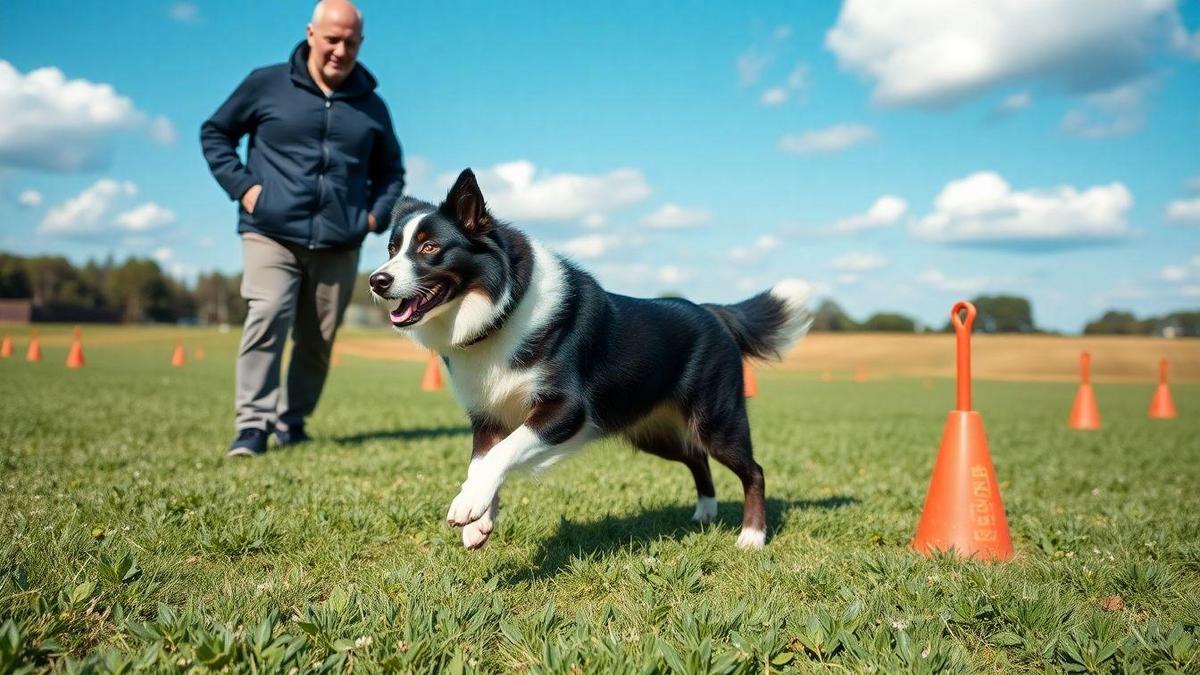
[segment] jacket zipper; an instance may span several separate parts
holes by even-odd
[[[313,217],[313,225],[310,229],[310,250],[315,249],[318,236],[317,223],[317,216],[321,211],[324,194],[324,176],[329,164],[329,158],[327,138],[329,129],[331,110],[331,99],[326,96],[324,104],[324,124],[321,138],[322,162],[318,178],[318,197],[317,210]]]

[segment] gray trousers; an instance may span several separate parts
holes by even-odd
[[[334,338],[352,294],[360,253],[359,248],[334,250],[310,250],[253,233],[244,233],[242,237],[244,267],[241,294],[249,303],[236,368],[236,428],[288,428],[302,423],[315,409],[327,375]],[[293,345],[284,391],[280,390],[280,373],[285,340],[291,330]]]

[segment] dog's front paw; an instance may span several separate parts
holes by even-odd
[[[765,531],[744,527],[741,531],[736,543],[737,548],[744,550],[755,550],[763,548],[765,544]]]
[[[480,518],[464,526],[462,532],[462,538],[465,549],[472,550],[481,548],[488,540],[495,526],[495,522],[498,515],[498,497],[492,503]]]
[[[480,519],[489,509],[496,495],[496,489],[481,483],[468,480],[463,486],[461,491],[453,500],[448,511],[447,518],[448,523],[454,526],[464,526]]]
[[[715,520],[717,513],[717,501],[715,497],[698,497],[695,511],[692,517],[692,521],[701,524],[708,524]]]

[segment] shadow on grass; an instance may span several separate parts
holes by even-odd
[[[407,441],[463,435],[470,435],[472,431],[471,427],[466,425],[413,428],[374,431],[351,435],[335,437],[332,441],[339,444],[348,445],[360,445],[367,442],[388,440]]]
[[[577,523],[562,519],[556,532],[541,544],[532,563],[533,567],[511,571],[507,578],[509,582],[531,581],[555,575],[568,566],[573,558],[602,557],[625,547],[637,546],[665,537],[680,537],[704,527],[720,527],[730,531],[730,548],[741,526],[743,502],[730,500],[719,502],[717,518],[712,525],[702,526],[690,521],[694,507],[665,507],[626,516],[608,516],[592,522]],[[791,511],[817,509],[832,510],[860,503],[856,497],[836,495],[825,499],[789,501],[776,498],[767,498],[768,541],[782,531],[784,516]]]

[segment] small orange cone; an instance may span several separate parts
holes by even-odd
[[[205,351],[204,346],[200,345],[195,348],[194,352],[194,356],[195,360],[200,361],[204,360],[205,356]]]
[[[29,362],[41,362],[42,356],[38,331],[34,329],[31,334],[31,341],[26,356],[26,360]]]
[[[13,353],[12,339],[11,336],[6,334],[3,338],[2,342],[0,342],[0,358],[10,358]]]
[[[1090,354],[1086,352],[1081,352],[1081,383],[1076,395],[1067,425],[1072,429],[1087,430],[1093,430],[1101,428],[1101,417],[1096,400],[1095,393],[1090,381]]]
[[[85,363],[81,341],[81,328],[77,325],[74,329],[74,336],[66,362],[66,366],[73,369],[82,368]]]
[[[186,356],[182,339],[178,339],[173,355],[171,363],[173,367],[181,367],[185,365],[186,361]]]
[[[1153,395],[1148,414],[1150,419],[1175,419],[1177,413],[1168,384],[1167,377],[1168,362],[1165,358],[1160,361],[1159,372],[1159,382]]]
[[[949,413],[923,510],[912,545],[914,549],[923,554],[952,549],[960,555],[988,560],[1009,560],[1013,555],[1013,547],[981,416],[977,411],[971,410],[970,353],[970,331],[977,312],[971,303],[960,301],[952,309],[952,320],[957,336],[957,407]],[[963,308],[967,313],[965,323],[958,315]]]
[[[861,363],[856,366],[854,377],[854,382],[859,383],[863,383],[868,381],[868,374],[866,369]]]
[[[421,384],[422,391],[441,391],[443,388],[438,356],[431,351],[425,372]]]
[[[744,387],[744,395],[748,398],[758,395],[758,388],[754,372],[749,363],[744,361],[743,375]]]

